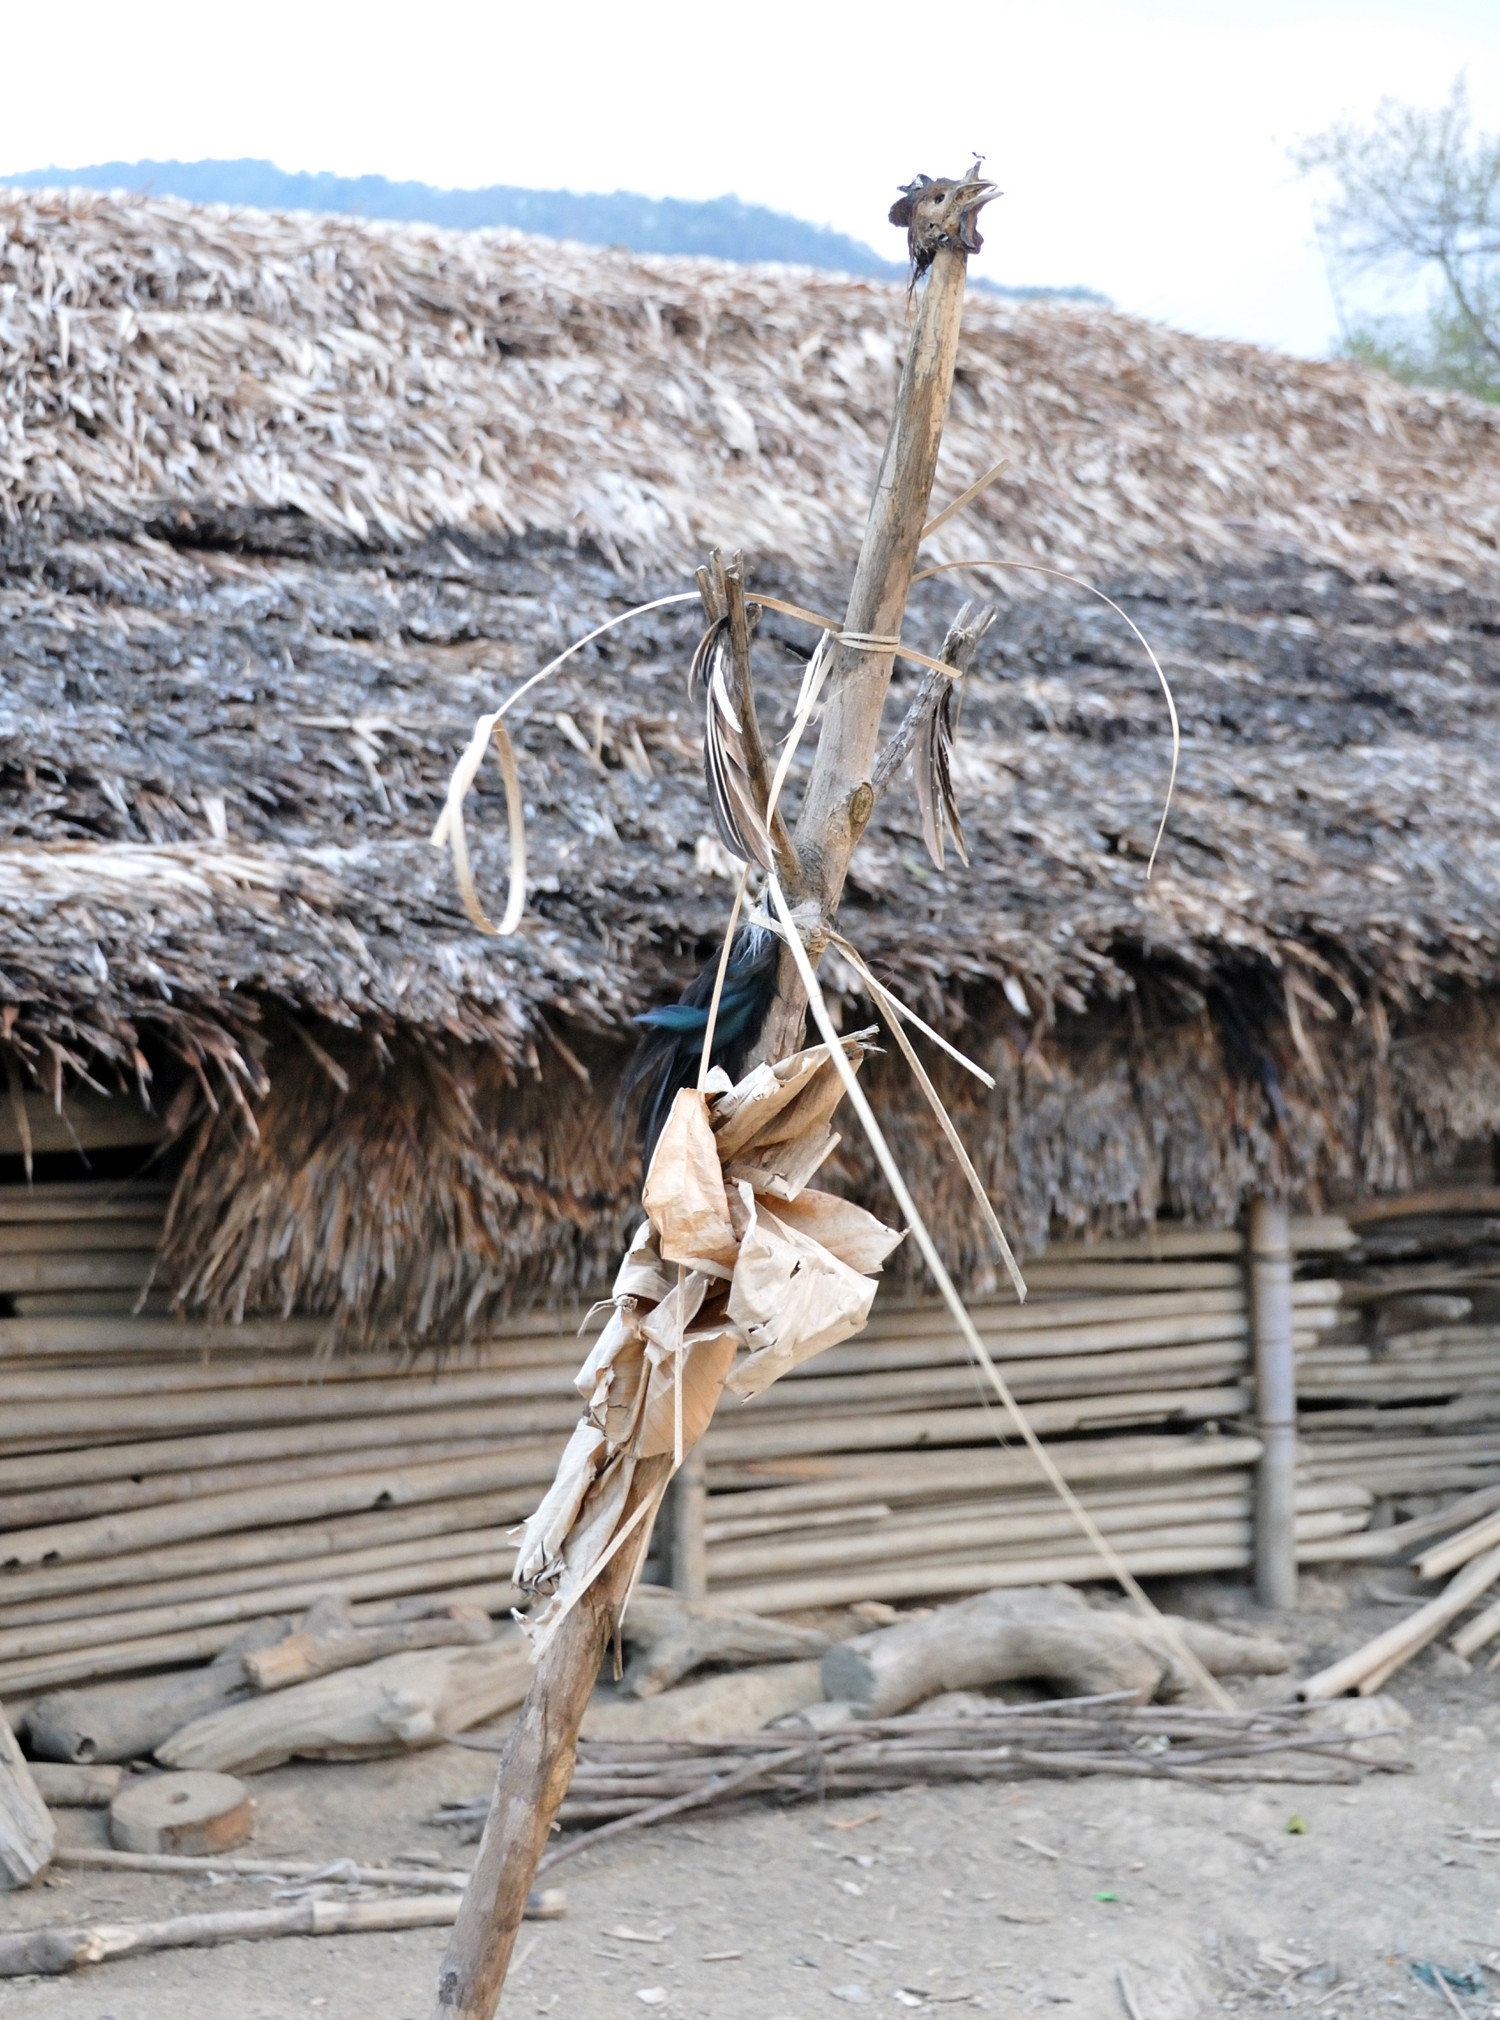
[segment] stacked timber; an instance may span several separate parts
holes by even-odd
[[[514,1527],[537,1503],[578,1414],[579,1313],[529,1314],[433,1362],[332,1350],[323,1320],[196,1324],[151,1308],[153,1255],[165,1202],[161,1187],[79,1186],[0,1190],[0,1394],[0,1695],[11,1701],[60,1686],[211,1658],[256,1622],[299,1612],[331,1586],[348,1594],[356,1617],[404,1598],[463,1600],[503,1613],[513,1605]],[[710,1591],[763,1612],[1106,1575],[937,1307],[882,1301],[867,1328],[748,1404],[727,1399],[707,1438],[706,1559]],[[1254,1435],[1241,1238],[1232,1232],[1161,1232],[1154,1242],[1054,1251],[1032,1269],[1028,1304],[992,1299],[975,1307],[981,1334],[1032,1422],[1125,1561],[1139,1574],[1242,1567],[1249,1561]],[[1345,1330],[1342,1287],[1325,1262],[1353,1241],[1342,1223],[1303,1223],[1296,1234],[1311,1274],[1295,1288],[1297,1341],[1310,1361]],[[1360,1474],[1309,1474],[1298,1505],[1304,1555],[1365,1527],[1375,1491]]]
[[[708,1440],[706,1559],[710,1591],[749,1609],[776,1610],[1107,1576],[1107,1570],[1045,1481],[941,1307],[878,1305],[863,1335],[818,1357],[741,1415],[723,1412]],[[1160,1230],[1150,1239],[1057,1249],[1027,1268],[1029,1302],[991,1301],[973,1308],[980,1334],[1028,1417],[1116,1550],[1138,1576],[1244,1567],[1251,1561],[1252,1470],[1261,1447],[1245,1426],[1253,1416],[1242,1238],[1233,1231]],[[1375,1497],[1361,1481],[1309,1479],[1298,1496],[1299,1549],[1364,1529]],[[1294,1286],[1296,1342],[1306,1353],[1340,1323],[1340,1283],[1322,1274]],[[1355,1240],[1343,1221],[1298,1222],[1293,1237],[1303,1259],[1343,1253]]]
[[[1451,1186],[1408,1197],[1367,1203],[1347,1212],[1358,1243],[1337,1260],[1342,1305],[1339,1320],[1299,1353],[1298,1384],[1302,1479],[1311,1488],[1357,1481],[1379,1499],[1378,1523],[1429,1508],[1429,1497],[1500,1483],[1500,1188]],[[1361,1545],[1329,1539],[1325,1556],[1362,1555]]]

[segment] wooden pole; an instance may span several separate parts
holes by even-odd
[[[622,1548],[561,1624],[540,1662],[502,1757],[483,1838],[440,1973],[434,2010],[435,2020],[492,2020],[538,1863],[546,1847],[553,1820],[571,1783],[579,1728],[614,1621],[627,1596],[635,1551]],[[661,1476],[671,1461],[656,1458],[639,1462],[636,1491],[649,1491],[649,1471]]]
[[[686,1454],[683,1465],[673,1480],[670,1499],[671,1527],[670,1577],[672,1586],[688,1600],[704,1600],[708,1591],[707,1553],[705,1529],[707,1504],[707,1468],[705,1452],[701,1443]]]
[[[1296,1490],[1296,1392],[1292,1314],[1291,1255],[1287,1209],[1283,1203],[1262,1196],[1251,1202],[1248,1235],[1251,1318],[1259,1431],[1263,1448],[1257,1472],[1254,1559],[1256,1597],[1260,1604],[1279,1609],[1297,1604]]]
[[[929,502],[955,364],[969,247],[977,244],[972,218],[993,190],[973,173],[967,178],[912,184],[905,210],[913,250],[927,272],[844,624],[853,642],[838,646],[811,776],[796,830],[795,901],[809,908],[807,940],[815,960],[824,946],[852,853],[875,802],[870,776],[893,662],[892,642],[898,631]],[[536,1866],[571,1776],[577,1733],[605,1643],[627,1593],[632,1550],[622,1551],[566,1619],[544,1656],[502,1761],[481,1850],[439,1979],[434,2020],[492,2020]],[[782,1058],[799,1045],[806,1003],[788,952],[783,954],[775,1000],[753,1059]]]
[[[875,486],[843,628],[846,638],[873,642],[836,645],[819,739],[795,834],[799,875],[788,899],[809,914],[803,937],[816,963],[840,899],[850,858],[874,806],[872,775],[881,719],[894,664],[893,650],[872,641],[898,638],[929,503],[956,361],[967,266],[960,226],[978,205],[962,192],[988,190],[976,180],[971,184],[934,184],[948,195],[925,199],[929,215],[914,223],[913,234],[942,235],[941,206],[947,204],[951,229],[933,253],[901,377],[895,413]],[[806,1001],[789,952],[782,955],[776,999],[751,1060],[781,1058],[800,1046]]]

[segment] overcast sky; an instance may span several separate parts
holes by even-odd
[[[1327,348],[1336,320],[1311,228],[1310,196],[1286,163],[1287,143],[1347,113],[1366,117],[1383,94],[1436,103],[1464,66],[1480,121],[1500,128],[1500,0],[989,0],[949,7],[876,0],[768,0],[728,10],[690,0],[571,0],[567,3],[260,0],[250,10],[175,0],[75,0],[64,12],[8,0],[0,13],[8,88],[1,150],[7,170],[136,158],[265,157],[288,169],[372,172],[457,187],[503,183],[697,197],[731,193],[855,233],[895,258],[901,243],[884,219],[895,185],[918,171],[950,173],[980,151],[1006,195],[989,210],[981,270],[1004,282],[1095,285],[1125,308],[1188,328],[1314,353]]]

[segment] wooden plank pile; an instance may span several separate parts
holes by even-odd
[[[722,1410],[708,1444],[707,1562],[710,1591],[747,1609],[768,1611],[1103,1577],[1106,1570],[1018,1444],[941,1308],[878,1304],[863,1335],[790,1376],[746,1418]],[[1241,1236],[1232,1231],[1161,1231],[1154,1240],[1054,1249],[1026,1271],[1033,1295],[1024,1307],[997,1299],[974,1308],[981,1334],[1037,1429],[1128,1566],[1140,1575],[1245,1567],[1250,1562],[1252,1471],[1260,1446],[1245,1426],[1253,1414]],[[1299,1492],[1299,1548],[1365,1527],[1374,1495],[1363,1481],[1310,1479]],[[1308,1351],[1340,1318],[1340,1285],[1325,1276],[1298,1282],[1293,1293],[1298,1345]],[[1342,1221],[1298,1222],[1297,1252],[1307,1258],[1347,1250],[1354,1239]]]
[[[1300,1351],[1297,1375],[1303,1482],[1320,1489],[1358,1482],[1385,1499],[1381,1521],[1422,1497],[1500,1483],[1500,1188],[1453,1188],[1350,1209],[1358,1244],[1337,1263],[1342,1300],[1339,1320]],[[1316,1556],[1366,1556],[1379,1547],[1374,1540],[1327,1538]]]
[[[132,1182],[0,1191],[0,1286],[13,1316],[0,1317],[0,1689],[11,1701],[61,1686],[214,1657],[252,1622],[298,1613],[332,1585],[349,1594],[357,1621],[385,1602],[418,1595],[509,1609],[515,1526],[536,1504],[577,1415],[577,1313],[532,1314],[432,1365],[387,1353],[331,1353],[322,1321],[186,1323],[150,1306],[152,1261],[165,1203],[164,1189]],[[707,1438],[706,1556],[710,1589],[746,1610],[771,1611],[1102,1576],[1102,1568],[969,1365],[943,1311],[891,1299],[858,1339],[825,1353],[749,1404],[727,1398]],[[1137,1574],[1236,1568],[1249,1562],[1254,1435],[1241,1238],[1233,1232],[1162,1231],[1154,1241],[1055,1250],[1031,1269],[1031,1301],[982,1301],[975,1313],[990,1351],[1104,1531]],[[1342,1285],[1316,1260],[1349,1248],[1348,1228],[1326,1221],[1299,1223],[1295,1323],[1305,1366],[1334,1369],[1347,1329]],[[1311,1557],[1364,1529],[1377,1486],[1361,1463],[1310,1466],[1299,1497],[1299,1546]]]

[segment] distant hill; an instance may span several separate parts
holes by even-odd
[[[381,176],[342,177],[282,170],[266,160],[238,160],[110,162],[68,169],[53,167],[0,177],[0,181],[26,188],[73,186],[174,196],[188,201],[337,213],[466,229],[496,226],[645,253],[700,255],[741,262],[774,261],[885,279],[905,279],[907,269],[850,236],[728,195],[707,201],[655,199],[626,192],[589,194],[498,185],[473,190],[441,189],[417,182],[393,182]],[[1107,298],[1087,288],[1002,287],[982,279],[975,284],[1004,295],[1104,302]]]

